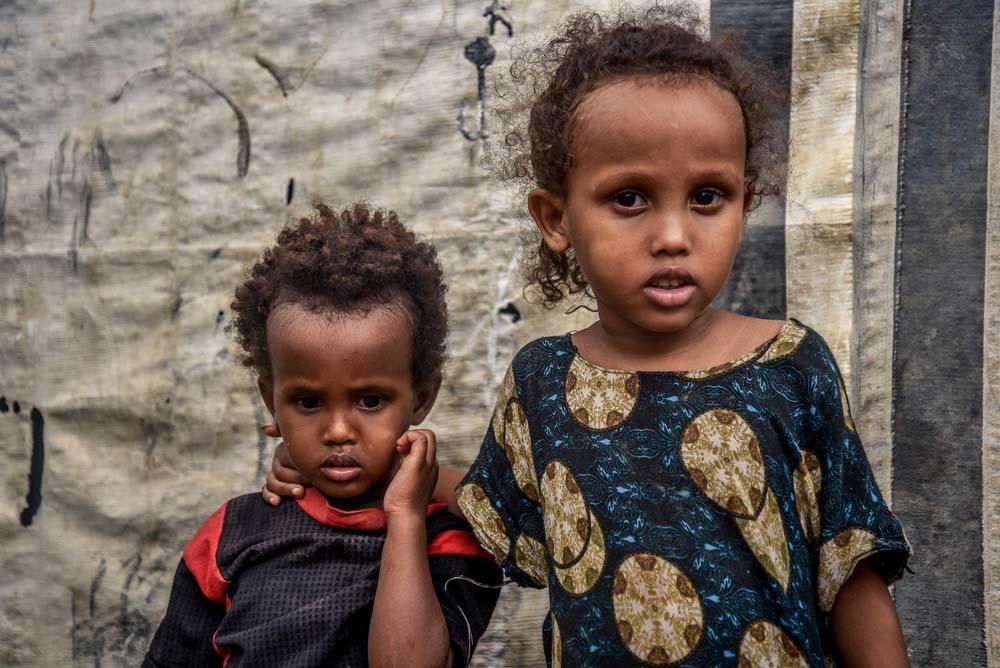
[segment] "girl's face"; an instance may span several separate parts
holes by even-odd
[[[399,308],[375,308],[367,313],[317,314],[290,303],[277,309],[267,318],[268,349],[271,357],[272,383],[259,382],[261,395],[275,420],[293,462],[304,477],[328,497],[338,499],[343,507],[378,506],[396,469],[396,439],[413,424],[419,423],[429,411],[437,388],[416,389],[412,381],[410,324]]]
[[[571,247],[596,297],[601,325],[611,335],[641,340],[649,336],[682,332],[703,315],[728,278],[742,235],[743,221],[751,196],[745,184],[745,141],[741,110],[734,96],[701,78],[673,84],[635,77],[604,86],[585,97],[577,111],[571,147],[572,164],[567,175],[564,197],[536,189],[529,197],[529,208],[549,247],[560,254]]]

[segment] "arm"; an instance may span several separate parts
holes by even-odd
[[[467,469],[462,469],[450,467],[440,467],[437,484],[434,490],[433,497],[446,501],[448,509],[451,513],[463,517],[462,512],[456,501],[456,489],[458,485],[467,472]]]
[[[900,623],[894,604],[884,580],[865,559],[856,565],[855,571],[839,591],[831,613],[830,621],[840,665],[846,668],[907,668],[909,664]]]
[[[900,525],[880,493],[851,415],[844,383],[829,347],[818,336],[807,338],[803,345],[808,353],[799,359],[809,374],[806,399],[813,408],[808,419],[807,446],[796,472],[797,484],[806,493],[801,497],[812,510],[814,521],[805,521],[803,528],[816,551],[817,571],[817,603],[831,633],[839,664],[848,667],[883,666],[897,668],[909,666],[898,617],[887,586],[901,577],[911,551]]]
[[[447,625],[433,585],[427,554],[426,521],[427,506],[437,478],[437,469],[434,434],[427,430],[413,430],[405,433],[396,445],[404,453],[399,470],[386,492],[383,503],[387,524],[387,536],[381,559],[381,567],[369,631],[368,659],[372,668],[384,668],[407,665],[417,668],[438,668],[453,665]]]

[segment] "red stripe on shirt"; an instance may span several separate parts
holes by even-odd
[[[494,561],[494,557],[480,546],[471,532],[459,529],[450,529],[437,534],[428,546],[427,555],[459,555],[477,557],[483,557]]]
[[[352,510],[343,510],[332,506],[323,494],[314,487],[307,487],[303,498],[297,500],[298,505],[311,517],[322,524],[333,527],[351,529],[374,531],[385,530],[387,526],[385,514],[381,508],[375,507]],[[427,517],[447,507],[446,501],[437,499],[432,499],[427,509]]]
[[[218,567],[216,559],[217,550],[223,526],[227,502],[206,519],[184,550],[183,557],[185,564],[194,577],[205,597],[217,604],[223,604],[230,581],[223,577]]]

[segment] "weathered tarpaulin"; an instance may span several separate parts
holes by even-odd
[[[509,61],[510,44],[536,37],[566,13],[612,2],[274,2],[239,0],[163,4],[94,0],[88,3],[0,1],[0,576],[0,666],[136,666],[162,613],[179,551],[201,520],[229,496],[259,488],[272,446],[256,432],[264,413],[248,374],[236,366],[225,331],[230,295],[245,266],[287,218],[321,197],[334,203],[363,198],[391,208],[438,245],[451,287],[452,336],[445,388],[431,417],[445,464],[468,465],[479,446],[500,378],[514,350],[532,338],[583,326],[588,313],[546,313],[523,300],[515,266],[517,222],[507,195],[481,168],[482,145],[498,139],[487,112],[497,104],[490,83]],[[1000,666],[1000,203],[998,107],[994,0],[942,3],[925,0],[702,0],[712,31],[741,30],[747,53],[786,74],[793,101],[783,125],[790,141],[787,193],[755,213],[731,284],[719,301],[751,314],[799,317],[826,336],[849,377],[854,414],[878,477],[914,544],[913,571],[895,590],[914,666]],[[539,628],[547,608],[545,593],[507,590],[474,664],[482,666],[542,666]]]

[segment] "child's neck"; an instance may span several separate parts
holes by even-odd
[[[374,508],[380,510],[383,508],[384,490],[376,495],[369,495],[367,494],[355,497],[343,498],[332,497],[325,494],[323,496],[331,507],[347,512]]]
[[[633,328],[617,328],[599,320],[587,328],[573,335],[573,342],[582,356],[590,362],[606,368],[646,371],[690,371],[710,368],[733,360],[753,350],[777,334],[783,322],[752,318],[716,309],[708,309],[682,330],[667,332],[655,332]]]

